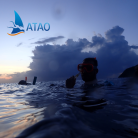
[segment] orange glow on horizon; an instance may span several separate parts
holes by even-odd
[[[0,79],[12,79],[12,77],[11,76],[7,76],[5,73],[4,75],[0,76]]]

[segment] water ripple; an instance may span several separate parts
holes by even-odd
[[[138,136],[138,121],[137,123],[138,115],[137,117],[138,109],[138,85],[134,84],[130,86],[128,84],[129,80],[125,79],[111,79],[115,86],[103,86],[95,88],[85,89],[79,87],[84,83],[80,80],[77,80],[74,88],[70,89],[65,87],[65,81],[38,82],[34,85],[26,86],[18,85],[17,83],[5,84],[0,84],[0,138],[12,138],[16,137],[21,138],[42,138],[46,137],[57,138],[61,138],[68,137],[66,138],[79,137],[83,138],[86,137],[90,137],[117,138],[134,137],[134,138]],[[99,80],[99,83],[102,83],[106,80]],[[107,104],[102,104],[103,101]]]

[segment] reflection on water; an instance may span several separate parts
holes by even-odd
[[[25,95],[27,95],[27,93],[31,93],[35,86],[30,86],[33,88],[31,88],[24,86],[19,86],[16,84],[12,83],[10,84],[4,84],[0,85],[0,137],[3,138],[14,137],[18,134],[23,130],[28,127],[39,121],[43,118],[42,111],[46,108],[34,108],[34,107],[29,105],[27,101],[25,99]]]
[[[26,86],[22,86],[15,83],[7,84],[1,84],[0,87],[0,138],[11,138],[15,137],[22,138],[43,138],[47,137],[56,138],[88,137],[92,137],[117,138],[134,137],[134,138],[138,136],[138,93],[137,95],[138,88],[138,84],[127,79],[112,79],[111,81],[115,84],[112,86],[106,86],[100,85],[100,87],[79,88],[84,82],[78,80],[74,88],[71,89],[65,88],[65,82],[63,81],[43,82],[39,82],[35,85]],[[103,83],[104,80],[100,80],[98,84]]]

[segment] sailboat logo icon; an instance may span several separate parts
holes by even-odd
[[[20,17],[16,11],[14,11],[15,15],[15,22],[11,21],[9,22],[12,22],[14,26],[15,27],[7,27],[9,28],[13,28],[12,32],[10,33],[12,34],[7,33],[8,35],[13,36],[20,34],[25,32],[24,29],[23,23]]]

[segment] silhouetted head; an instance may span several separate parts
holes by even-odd
[[[22,85],[26,85],[27,84],[25,80],[22,80],[17,84]]]
[[[87,82],[92,81],[96,79],[96,75],[98,72],[98,68],[97,70],[98,63],[96,59],[97,58],[86,58],[83,60],[82,67],[81,76],[83,81]],[[91,67],[93,64],[93,68],[91,71]]]

